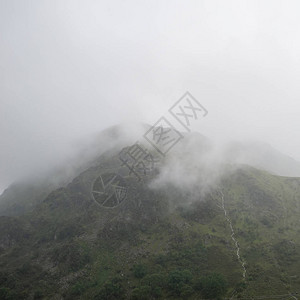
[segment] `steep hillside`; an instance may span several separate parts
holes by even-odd
[[[100,133],[82,141],[69,160],[65,162],[53,169],[49,168],[48,172],[21,180],[14,183],[6,189],[0,197],[0,216],[18,216],[31,211],[48,196],[49,193],[57,188],[65,186],[82,172],[90,167],[97,165],[101,159],[101,155],[106,152],[117,153],[124,147],[134,144],[137,140],[144,141],[143,135],[151,126],[147,124],[127,124],[110,127]],[[207,138],[199,133],[192,133],[188,134],[180,133],[185,137],[171,150],[179,156],[177,158],[175,154],[175,160],[181,160],[182,156],[191,157],[197,161],[203,159],[213,163],[216,161],[229,164],[246,164],[259,169],[265,170],[275,175],[286,176],[300,177],[300,163],[297,161],[281,153],[267,144],[255,142],[249,143],[234,142],[230,143],[224,148],[215,145]]]
[[[0,216],[18,216],[32,211],[36,205],[42,202],[50,192],[60,187],[64,187],[82,172],[92,166],[98,165],[101,160],[101,155],[105,153],[116,154],[124,147],[134,144],[138,140],[142,140],[143,135],[151,126],[147,124],[125,124],[111,127],[81,142],[69,159],[60,165],[53,168],[49,167],[48,172],[42,172],[28,178],[17,181],[7,188],[0,196]],[[182,146],[186,148],[191,144],[194,146],[197,145],[204,153],[210,150],[210,144],[209,140],[197,132],[186,137]]]
[[[227,172],[204,194],[195,194],[168,183],[158,189],[149,188],[149,183],[158,176],[159,169],[139,180],[124,167],[120,168],[120,162],[117,154],[110,153],[101,156],[97,164],[79,175],[67,186],[53,191],[32,212],[20,217],[0,217],[0,299],[190,299],[228,297],[244,298],[265,295],[286,295],[300,291],[300,220],[300,179],[280,177],[246,166],[235,167],[225,166]],[[101,181],[107,188],[102,191]]]
[[[76,149],[68,155],[71,156],[65,161],[57,166],[49,166],[48,171],[42,171],[38,174],[32,174],[27,178],[20,179],[7,188],[0,196],[0,216],[17,216],[32,211],[36,205],[42,202],[50,192],[60,187],[65,186],[82,172],[92,166],[97,165],[99,157],[104,153],[108,151],[117,151],[124,147],[133,143],[145,132],[149,125],[143,124],[137,124],[133,125],[128,124],[124,125],[112,126],[101,132],[81,140],[76,145]]]

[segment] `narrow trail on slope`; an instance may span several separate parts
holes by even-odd
[[[236,253],[238,260],[240,263],[243,269],[243,277],[245,280],[246,275],[246,271],[245,262],[241,259],[240,254],[240,248],[238,242],[235,237],[235,233],[230,219],[227,214],[225,207],[224,195],[222,191],[220,191],[222,200],[222,208],[226,219],[230,227],[231,231],[231,237],[235,245],[236,249]]]

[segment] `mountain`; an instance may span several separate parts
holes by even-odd
[[[46,196],[40,198],[30,210],[18,216],[0,216],[0,299],[176,299],[257,298],[263,295],[267,298],[290,297],[300,290],[300,178],[278,176],[246,165],[218,162],[215,155],[210,155],[213,145],[199,133],[187,136],[166,155],[155,162],[147,172],[140,172],[138,178],[120,159],[120,151],[133,150],[129,147],[114,146],[91,161],[71,182],[53,190]],[[155,150],[149,153],[155,157]]]
[[[43,201],[50,192],[58,188],[66,185],[82,172],[91,166],[96,165],[100,155],[107,151],[116,151],[121,148],[134,143],[150,126],[146,124],[121,124],[121,125],[109,127],[100,133],[94,134],[77,142],[75,151],[71,154],[69,159],[62,164],[53,168],[49,168],[48,172],[42,172],[28,177],[30,178],[22,178],[10,185],[0,196],[0,215],[7,216],[17,216],[33,210],[35,206]]]
[[[277,175],[293,177],[300,177],[300,162],[299,162],[275,149],[270,145],[266,143],[260,142],[255,142],[233,142],[229,143],[224,151],[226,159],[232,162],[242,164],[247,164],[253,166],[257,168],[262,169]]]
[[[99,134],[93,135],[77,144],[78,149],[72,154],[70,159],[61,165],[44,173],[24,179],[20,179],[7,188],[0,196],[0,216],[17,216],[32,211],[37,204],[42,202],[49,193],[55,189],[66,185],[82,172],[91,166],[96,165],[99,158],[105,151],[117,151],[124,147],[134,144],[137,140],[144,141],[143,136],[146,131],[151,127],[147,124],[138,124],[134,123],[114,126],[106,129]],[[300,177],[300,163],[292,158],[283,154],[266,143],[258,142],[230,142],[225,146],[220,147],[213,144],[213,142],[206,137],[198,133],[185,134],[181,133],[184,137],[184,142],[178,144],[172,150],[178,153],[183,152],[188,156],[197,157],[196,161],[200,156],[205,158],[210,163],[217,161],[229,164],[244,164],[252,166],[259,169],[265,170],[273,174],[283,176]]]

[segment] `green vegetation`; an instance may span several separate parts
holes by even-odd
[[[199,290],[204,297],[210,299],[220,298],[220,297],[225,295],[227,288],[227,284],[224,278],[221,274],[213,273],[213,274],[206,276],[200,277],[196,283],[195,285],[195,289]]]
[[[122,284],[122,280],[118,278],[114,278],[114,279],[107,281],[103,286],[100,291],[95,297],[94,299],[98,299],[100,300],[104,299],[111,300],[115,299],[116,300],[120,299],[120,300],[125,298],[125,290]]]
[[[242,266],[236,255],[236,246],[231,237],[232,232],[222,210],[220,188],[216,188],[198,201],[187,204],[182,194],[175,190],[154,191],[149,189],[146,183],[138,182],[132,177],[126,177],[129,191],[133,191],[121,205],[112,209],[100,208],[89,195],[91,178],[96,178],[104,166],[92,168],[78,177],[68,186],[52,192],[33,212],[17,217],[0,217],[0,299],[103,299],[221,299],[225,297],[254,297],[258,295],[283,294],[300,290],[300,219],[300,179],[279,177],[247,167],[234,171],[220,183],[224,197],[227,214],[231,221],[240,250],[241,259],[245,262],[247,272],[244,280]],[[112,173],[114,162],[106,164],[106,169]]]
[[[133,266],[133,273],[136,278],[143,278],[147,273],[147,267],[146,269],[145,265],[141,264],[138,264]]]

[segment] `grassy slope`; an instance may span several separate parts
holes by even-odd
[[[24,217],[0,219],[0,282],[4,299],[39,299],[59,299],[60,295],[67,299],[103,299],[104,286],[120,292],[126,299],[138,294],[141,300],[141,286],[145,289],[144,294],[149,294],[147,281],[154,273],[159,277],[161,298],[184,298],[199,299],[201,293],[195,289],[194,281],[199,277],[215,272],[223,275],[228,283],[227,296],[236,295],[241,297],[263,295],[286,294],[300,289],[300,240],[299,236],[300,194],[300,179],[279,177],[247,167],[236,171],[222,181],[220,186],[199,202],[171,209],[168,197],[162,192],[151,192],[145,185],[138,183],[132,178],[127,179],[132,192],[125,203],[115,209],[104,209],[95,205],[88,193],[88,177],[98,172],[97,168],[82,175],[66,188],[55,191],[32,213]],[[235,246],[231,238],[231,230],[221,208],[221,190],[224,195],[225,207],[230,218],[239,244],[241,257],[246,263],[246,281],[242,276],[242,267],[237,259]],[[192,275],[192,279],[187,282],[180,292],[176,293],[170,286],[170,275],[175,270],[188,270]],[[136,265],[140,265],[146,274],[139,279],[135,271]],[[177,202],[184,202],[179,193],[175,193]]]

